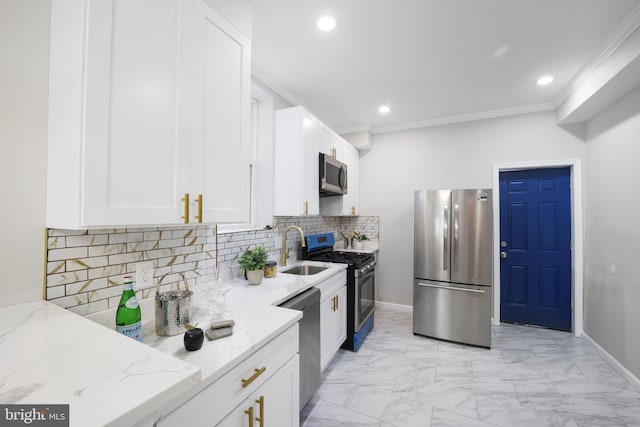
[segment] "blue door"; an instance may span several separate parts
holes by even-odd
[[[570,331],[572,326],[571,305],[571,218],[570,195],[570,168],[550,168],[505,172],[500,172],[500,248],[501,254],[500,283],[500,295],[501,321],[506,322],[536,325],[554,329]]]

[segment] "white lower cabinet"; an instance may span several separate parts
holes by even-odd
[[[155,426],[162,427],[186,426],[193,427],[205,426],[262,427],[270,426],[287,427],[299,427],[299,329],[297,323],[278,336],[200,392],[188,398],[185,403],[159,420]]]
[[[324,371],[346,339],[347,329],[347,318],[346,307],[347,301],[346,270],[335,276],[316,286],[321,292],[320,317],[321,343],[320,341],[321,367],[321,371]]]
[[[269,426],[290,427],[299,426],[299,413],[291,410],[298,407],[299,393],[293,391],[299,381],[299,356],[295,356],[256,391],[218,424],[219,427],[262,427]]]

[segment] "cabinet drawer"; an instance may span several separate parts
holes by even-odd
[[[239,364],[226,374],[165,417],[160,420],[156,425],[160,427],[166,427],[179,425],[200,426],[209,426],[214,425],[222,419],[263,384],[293,357],[298,353],[298,324],[296,324],[275,338],[264,347]]]
[[[317,288],[321,291],[321,302],[323,302],[328,298],[334,296],[337,291],[347,283],[346,270],[343,270],[333,276],[328,278],[315,286]]]

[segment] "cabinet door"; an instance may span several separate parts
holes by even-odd
[[[178,0],[113,0],[109,1],[93,1],[88,8],[87,43],[85,62],[86,89],[84,153],[84,157],[68,160],[82,163],[81,174],[83,178],[80,226],[180,223],[182,209],[181,196],[187,191],[188,181],[187,170],[188,158],[190,90],[187,71],[190,67],[188,30],[192,16],[189,4]]]
[[[194,206],[191,222],[249,222],[251,169],[250,154],[250,42],[239,32],[202,1],[196,2],[193,85],[193,119],[190,191],[193,197],[203,194],[202,219],[196,219],[198,205]]]
[[[346,338],[346,286],[343,286],[331,296],[321,303],[321,370],[324,371]]]
[[[344,145],[345,161],[348,166],[348,193],[343,198],[342,215],[360,215],[359,196],[359,153],[357,149],[347,142],[345,140]]]
[[[319,215],[319,144],[324,136],[321,131],[320,123],[301,107],[292,107],[276,111],[275,154],[274,181],[275,187],[274,214],[278,216],[288,216]]]
[[[244,401],[216,426],[223,427],[246,427],[251,426],[262,427],[266,426],[299,427],[299,356],[296,355],[281,368],[250,397]],[[252,422],[249,417],[253,417]]]
[[[305,113],[303,121],[302,161],[302,179],[301,196],[303,204],[303,209],[302,213],[305,215],[319,215],[320,211],[319,204],[319,158],[320,146],[326,137],[326,132],[321,125],[316,119]]]

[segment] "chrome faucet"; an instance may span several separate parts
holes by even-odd
[[[305,238],[303,230],[299,226],[291,225],[284,230],[283,234],[282,243],[281,266],[286,266],[286,260],[289,256],[286,246],[286,240],[287,232],[291,229],[296,229],[299,233],[301,237],[301,246],[306,248]]]

